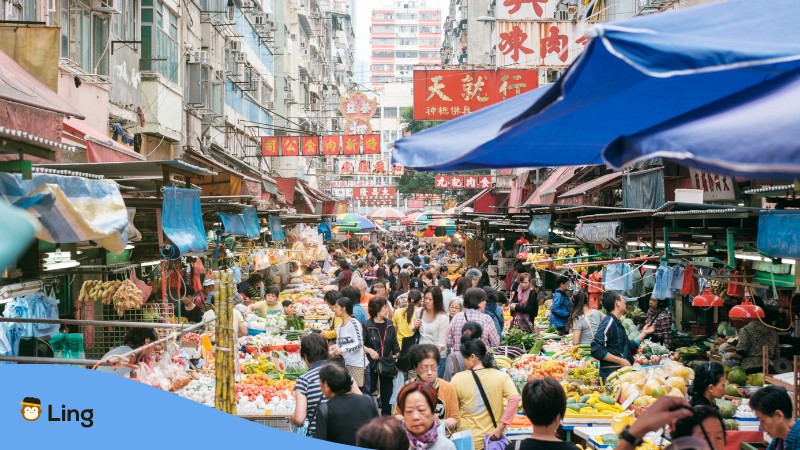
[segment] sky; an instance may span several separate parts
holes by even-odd
[[[356,43],[356,60],[368,61],[370,56],[369,30],[371,13],[372,9],[381,4],[383,0],[355,0],[355,15],[356,27],[355,31]],[[442,19],[446,18],[449,8],[450,0],[427,0],[429,5],[442,9]]]

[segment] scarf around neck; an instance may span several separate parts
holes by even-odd
[[[434,445],[438,437],[437,424],[435,419],[432,427],[422,435],[418,437],[406,429],[406,433],[411,445],[414,450],[425,450]]]

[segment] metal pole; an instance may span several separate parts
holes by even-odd
[[[0,356],[0,362],[13,362],[27,364],[47,364],[70,365],[78,365],[92,367],[96,365],[109,366],[117,365],[116,363],[107,361],[83,359],[63,359],[39,357],[9,356]]]
[[[72,325],[114,326],[133,328],[163,328],[182,329],[189,325],[179,324],[155,323],[137,322],[108,321],[86,320],[64,319],[41,319],[19,318],[12,318],[0,317],[0,322],[25,323],[65,324]]]

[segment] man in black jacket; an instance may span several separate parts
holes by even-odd
[[[633,340],[628,339],[626,331],[621,320],[627,310],[627,303],[617,291],[607,291],[603,293],[601,301],[604,309],[610,313],[600,322],[591,347],[591,355],[600,362],[599,374],[604,382],[609,375],[620,368],[632,365],[634,355],[643,339],[654,332],[654,324],[646,324],[639,336]]]

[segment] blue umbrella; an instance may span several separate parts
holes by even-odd
[[[763,2],[748,0],[733,0],[674,12],[641,17],[614,24],[597,25],[592,29],[593,37],[586,49],[558,82],[554,84],[524,112],[504,125],[503,130],[491,140],[473,140],[470,133],[460,134],[437,127],[429,130],[427,136],[434,145],[423,145],[422,136],[402,139],[396,143],[392,162],[419,169],[446,170],[603,164],[602,149],[619,136],[634,134],[763,82],[800,66],[800,28],[797,24],[800,8],[798,0],[774,0]],[[437,146],[449,139],[462,149],[458,152],[440,152]]]
[[[711,172],[730,175],[765,178],[790,179],[800,175],[800,129],[797,125],[800,114],[800,69],[788,73],[635,135],[618,139],[606,149],[605,156],[608,162],[617,168],[639,160],[660,157],[676,160],[684,164]]]

